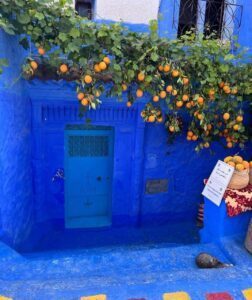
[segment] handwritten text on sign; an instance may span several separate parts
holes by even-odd
[[[234,171],[233,167],[219,160],[214,168],[202,193],[202,195],[203,195],[214,203],[218,206],[220,205],[224,194],[227,187],[230,181]]]

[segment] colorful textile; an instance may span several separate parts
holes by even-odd
[[[177,292],[173,293],[167,293],[163,294],[163,300],[189,300],[191,299],[189,295],[185,292]]]
[[[225,292],[220,292],[222,293],[210,293],[206,294],[206,299],[209,300],[233,300],[233,298],[229,293]]]
[[[227,188],[223,197],[225,201],[227,209],[227,212],[228,216],[232,217],[240,214],[241,213],[248,211],[252,211],[252,186],[250,183],[248,186],[244,188],[239,190]],[[203,183],[206,184],[207,180],[206,178]]]
[[[246,188],[238,190],[232,189],[227,189],[224,195],[225,202],[227,207],[227,212],[230,217],[235,216],[241,213],[252,210],[252,185],[248,185]]]

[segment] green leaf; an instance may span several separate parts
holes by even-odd
[[[76,38],[80,36],[80,33],[79,29],[75,28],[72,28],[69,33],[71,37],[72,36],[74,38]]]
[[[30,16],[26,13],[22,13],[24,14],[20,14],[17,16],[17,20],[22,24],[28,24],[30,21]]]

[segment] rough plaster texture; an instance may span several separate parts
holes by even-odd
[[[0,160],[0,236],[4,240],[13,245],[17,244],[26,237],[29,232],[32,221],[32,184],[31,161],[31,115],[30,102],[23,85],[23,81],[13,84],[16,79],[19,75],[19,67],[23,54],[18,45],[16,38],[7,36],[0,31],[0,52],[2,57],[9,58],[10,67],[6,70],[1,78],[0,87]]]
[[[0,282],[0,293],[18,300],[50,299],[55,300],[80,299],[81,296],[87,296],[105,293],[109,300],[138,298],[152,300],[162,299],[163,293],[185,291],[195,300],[205,299],[205,293],[227,291],[236,300],[243,300],[242,290],[252,287],[251,274],[252,270],[251,255],[243,249],[243,239],[224,239],[220,244],[203,244],[172,247],[168,244],[135,245],[118,247],[111,246],[99,248],[31,253],[25,256],[21,256],[0,243],[0,261],[2,272]],[[221,269],[199,270],[195,264],[195,256],[200,252],[207,252],[211,253],[226,263],[234,263],[234,267]]]
[[[57,181],[53,185],[51,179],[56,169],[63,166],[63,132],[65,124],[70,122],[84,122],[76,119],[78,109],[75,98],[74,85],[57,83],[32,84],[27,87],[22,80],[13,87],[7,87],[19,74],[19,66],[23,53],[17,45],[17,41],[1,33],[0,40],[1,57],[11,57],[11,67],[5,70],[0,82],[0,124],[1,128],[0,139],[0,230],[2,238],[13,244],[17,244],[27,236],[33,218],[38,222],[45,222],[59,220],[63,223],[64,217],[64,183]],[[207,151],[198,154],[194,152],[194,143],[185,142],[185,135],[181,136],[173,145],[166,145],[167,134],[162,125],[144,125],[138,115],[145,99],[130,110],[126,109],[124,104],[113,103],[114,99],[104,99],[103,109],[92,113],[92,119],[98,124],[115,126],[117,131],[116,144],[113,201],[113,208],[114,224],[134,224],[186,219],[194,221],[197,210],[197,204],[201,199],[201,193],[203,186],[202,179],[208,176],[217,159],[236,152],[236,149],[227,151],[220,146],[214,145],[214,156]],[[126,15],[125,21],[138,24],[132,24],[131,29],[146,30],[146,26],[139,24],[144,23],[158,13],[158,1],[112,1],[109,5],[101,0],[96,2],[97,8],[104,7],[104,13],[108,7],[111,12],[107,19],[121,18],[122,13]],[[172,0],[161,0],[160,5],[160,12],[162,17],[159,21],[159,31],[160,35],[172,37],[176,35],[176,30],[172,25]],[[251,0],[240,0],[239,4],[244,5],[244,13],[239,36],[240,42],[245,46],[251,46],[251,33],[248,15],[251,10]],[[148,179],[168,179],[168,192],[148,196],[145,192],[145,184]],[[243,154],[248,157],[252,148],[248,148]],[[29,97],[31,97],[33,111],[31,115]],[[31,138],[31,122],[33,126],[33,134]],[[31,139],[33,142],[31,155]],[[68,104],[64,108],[66,100]]]

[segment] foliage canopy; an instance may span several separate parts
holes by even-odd
[[[101,103],[100,96],[104,91],[104,82],[109,82],[106,93],[121,98],[125,92],[128,96],[128,107],[145,94],[149,101],[141,115],[146,122],[164,122],[164,113],[168,107],[169,115],[165,123],[170,133],[174,135],[182,130],[182,123],[180,115],[189,117],[187,140],[192,141],[198,141],[196,149],[208,148],[213,140],[224,139],[227,147],[231,148],[237,144],[242,148],[248,137],[243,121],[243,108],[244,96],[252,94],[252,70],[251,63],[245,63],[244,52],[238,45],[194,33],[173,40],[158,37],[158,27],[156,21],[150,22],[150,33],[136,33],[117,23],[109,24],[101,24],[84,19],[78,15],[66,0],[53,1],[19,0],[0,0],[0,26],[6,33],[20,36],[20,43],[29,53],[22,70],[26,78],[42,77],[50,73],[49,78],[63,78],[76,81],[77,87],[77,95],[82,109],[89,107],[94,109]],[[0,60],[0,68],[6,64],[6,60]],[[30,45],[35,45],[34,54]]]

